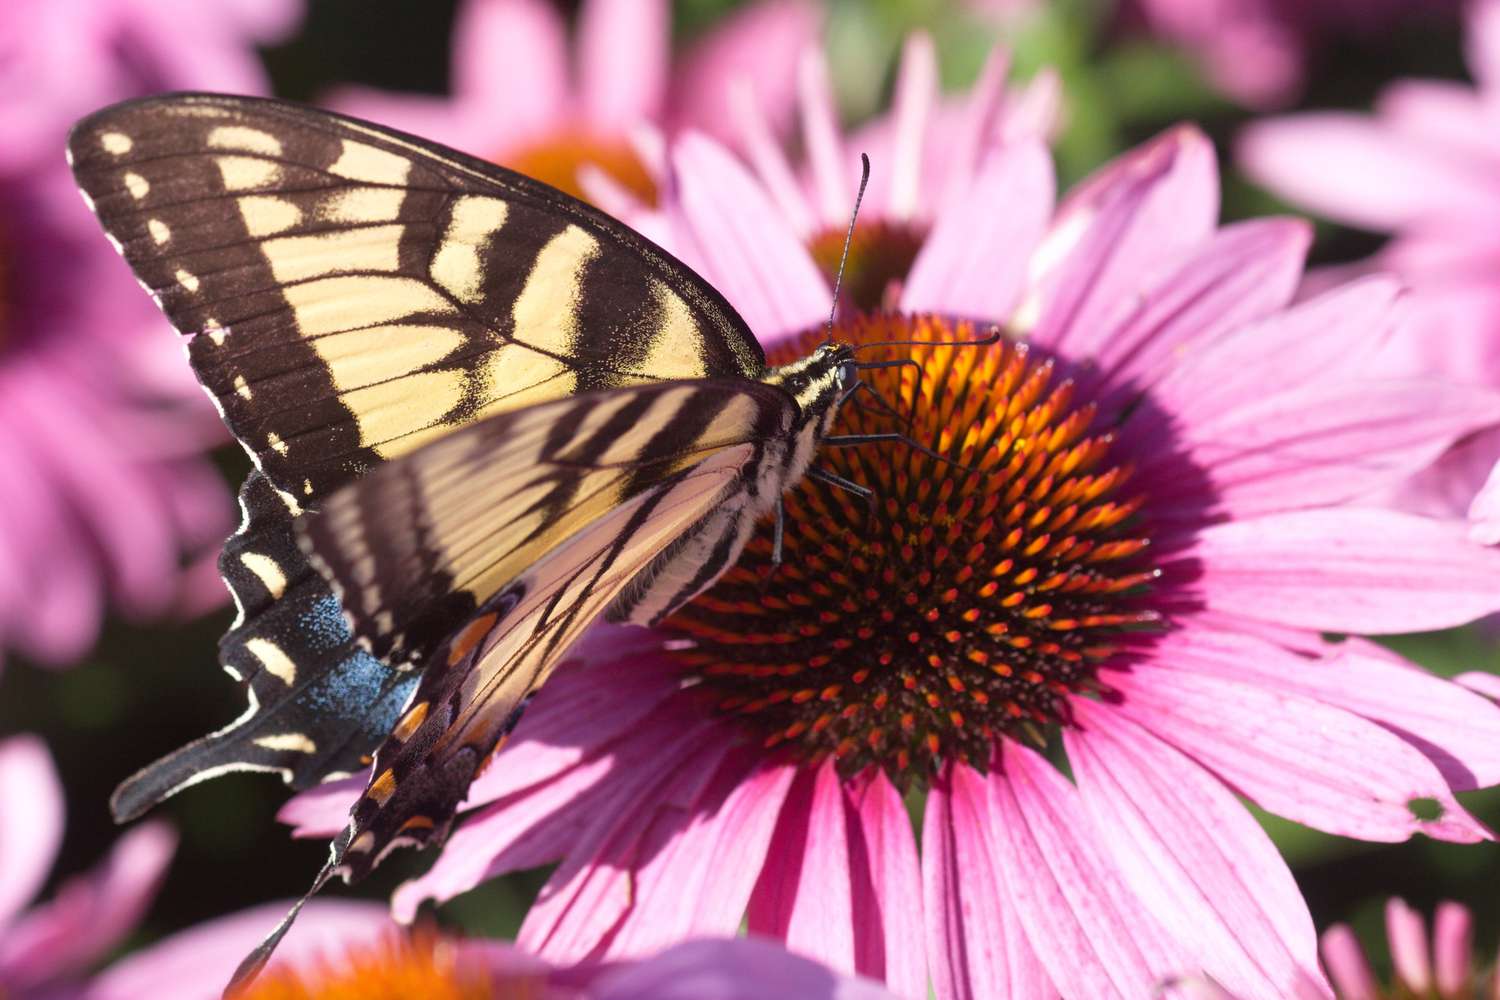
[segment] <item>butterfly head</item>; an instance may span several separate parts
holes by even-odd
[[[831,342],[820,345],[807,355],[788,364],[771,369],[763,380],[778,386],[795,398],[801,417],[799,427],[811,423],[828,426],[836,413],[838,403],[858,379],[858,367],[852,348],[846,344]]]

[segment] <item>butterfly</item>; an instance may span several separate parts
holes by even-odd
[[[94,113],[74,127],[67,150],[78,185],[110,238],[185,341],[191,367],[255,466],[239,493],[243,519],[219,561],[239,614],[218,647],[222,666],[245,685],[250,707],[241,718],[134,774],[111,799],[117,820],[131,819],[178,789],[231,770],[273,770],[298,789],[372,765],[368,782],[311,890],[240,970],[253,976],[304,903],[335,873],[350,881],[370,871],[394,846],[441,842],[473,778],[515,724],[525,701],[595,619],[652,625],[707,587],[735,562],[762,515],[779,514],[782,493],[808,475],[860,493],[863,489],[812,466],[819,446],[849,441],[830,433],[839,406],[861,385],[855,350],[830,339],[796,362],[771,368],[745,322],[706,280],[616,220],[544,184],[440,146],[373,124],[279,100],[185,93],[129,101]]]

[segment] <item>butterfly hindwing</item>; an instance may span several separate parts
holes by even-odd
[[[189,342],[192,366],[272,483],[305,506],[384,459],[488,413],[597,388],[655,379],[759,375],[765,360],[749,331],[719,295],[686,268],[608,216],[528,178],[390,130],[283,102],[211,95],[172,95],[118,104],[83,120],[70,138],[69,153],[79,185],[137,275]]]

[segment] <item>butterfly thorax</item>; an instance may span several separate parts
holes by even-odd
[[[613,620],[652,626],[708,587],[736,562],[761,518],[772,510],[784,492],[802,480],[835,419],[840,402],[856,377],[852,351],[847,345],[827,343],[795,362],[768,369],[759,381],[786,391],[797,404],[796,414],[784,433],[758,442],[754,456],[745,463],[743,474],[729,487],[710,513],[652,564],[620,596],[608,615]]]

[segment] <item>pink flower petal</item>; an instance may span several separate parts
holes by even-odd
[[[935,777],[928,794],[923,826],[922,860],[928,961],[934,993],[939,1000],[982,1000],[989,997],[1022,997],[1044,999],[1057,996],[1026,939],[1000,879],[985,828],[992,821],[984,779],[966,765],[948,766]]]
[[[763,0],[737,8],[718,18],[713,28],[684,55],[670,90],[669,124],[679,129],[692,125],[704,129],[725,144],[740,139],[737,117],[731,107],[731,93],[738,87],[744,87],[774,134],[783,134],[790,126],[796,95],[797,68],[800,56],[809,46],[817,45],[823,13],[819,5],[803,0]]]
[[[1001,45],[995,45],[989,54],[978,78],[962,101],[953,127],[940,137],[947,166],[937,203],[939,216],[948,211],[954,202],[966,198],[975,182],[975,172],[987,150],[987,143],[994,130],[1005,95],[1005,84],[1011,61],[1009,50]],[[1046,200],[1049,215],[1052,198],[1050,194]],[[969,201],[970,206],[976,203],[991,204],[1000,203]],[[1018,199],[1017,204],[1024,205],[1029,203]]]
[[[1387,901],[1385,910],[1387,935],[1394,970],[1398,980],[1418,993],[1426,993],[1432,985],[1431,958],[1423,915],[1398,898],[1393,897]]]
[[[581,808],[573,803],[584,822],[576,837],[549,838],[554,850],[567,852],[529,911],[517,936],[517,944],[551,962],[569,964],[602,956],[634,904],[635,873],[680,830],[707,790],[728,750],[727,741],[704,739],[719,727],[706,723],[683,734],[677,744],[656,744],[651,763],[611,780],[608,799]]]
[[[816,959],[843,974],[854,974],[856,965],[848,822],[842,786],[832,760],[818,767],[810,776],[804,771],[790,790],[760,878],[749,902],[747,921],[749,932],[784,939],[791,950]]]
[[[1065,743],[1083,804],[1093,822],[1095,834],[1138,897],[1188,953],[1203,960],[1202,971],[1232,991],[1247,996],[1285,995],[1302,976],[1320,979],[1315,926],[1289,870],[1263,829],[1226,788],[1196,765],[1115,712],[1088,699],[1072,701],[1078,727],[1064,730]]]
[[[1002,742],[1003,768],[992,771],[988,783],[991,814],[986,824],[1007,896],[1019,915],[1019,921],[1039,961],[1064,997],[1134,1000],[1148,996],[1169,971],[1191,969],[1190,956],[1164,952],[1160,931],[1119,882],[1119,875],[1104,861],[1073,787],[1046,760],[1006,739]]]
[[[328,838],[337,834],[348,822],[350,810],[358,801],[368,783],[369,768],[357,775],[324,783],[297,794],[278,809],[277,821],[292,827],[291,835],[295,838]]]
[[[1137,663],[1127,671],[1109,671],[1106,682],[1122,696],[1116,709],[1209,768],[1235,790],[1281,816],[1332,833],[1372,841],[1402,841],[1419,831],[1438,839],[1469,843],[1489,838],[1489,833],[1456,802],[1441,774],[1421,753],[1387,730],[1348,711],[1298,695],[1194,671]],[[1425,799],[1436,805],[1437,819],[1423,820],[1414,812]]]
[[[1032,295],[1014,324],[1038,344],[1070,351],[1075,342],[1084,342],[1133,306],[1149,275],[1187,248],[1209,238],[1218,212],[1218,186],[1212,145],[1200,132],[1182,126],[1121,157],[1076,187],[1056,213],[1051,229],[1033,255]]]
[[[1500,709],[1461,686],[1418,669],[1376,646],[1356,639],[1329,645],[1314,659],[1261,639],[1202,626],[1191,620],[1183,620],[1181,628],[1161,637],[1152,648],[1152,660],[1157,666],[1253,683],[1268,691],[1300,695],[1356,713],[1381,724],[1412,744],[1435,764],[1451,788],[1463,791],[1500,784]]]
[[[44,884],[62,841],[64,821],[64,800],[57,774],[43,742],[38,737],[23,735],[0,741],[0,802],[26,804],[24,809],[10,807],[0,811],[0,930],[4,929]]]
[[[915,32],[908,37],[904,45],[891,111],[895,131],[892,162],[883,166],[888,178],[887,183],[873,186],[875,191],[885,190],[884,211],[876,214],[898,221],[907,221],[915,215],[922,181],[921,166],[928,121],[933,113],[938,95],[938,77],[936,49],[931,37],[923,32]]]
[[[702,255],[702,274],[725,295],[763,340],[817,326],[826,319],[832,295],[815,263],[758,184],[728,152],[704,136],[689,133],[674,146],[671,156],[679,187],[682,212]]]
[[[818,48],[810,46],[803,54],[799,62],[797,77],[799,102],[804,144],[811,171],[817,211],[825,225],[833,225],[845,218],[852,209],[853,195],[850,179],[846,174],[846,164],[826,61]]]
[[[1172,364],[1199,345],[1214,343],[1230,331],[1281,310],[1290,301],[1300,279],[1311,231],[1300,219],[1261,219],[1226,226],[1179,258],[1142,287],[1118,323],[1081,335],[1070,342],[1070,349],[1079,356],[1091,357],[1112,382],[1134,391],[1150,387]]]
[[[113,964],[92,982],[86,994],[87,1000],[134,1000],[147,996],[173,1000],[216,1000],[239,962],[287,912],[290,900],[266,904],[189,928]],[[320,959],[337,959],[352,947],[372,944],[395,927],[379,903],[314,899],[307,904],[276,952],[276,962],[304,966]]]
[[[742,82],[732,89],[730,98],[731,114],[737,130],[737,137],[758,177],[796,233],[805,238],[815,233],[818,224],[811,207],[807,202],[780,142],[776,137],[749,85]]]
[[[611,941],[607,957],[614,958],[647,954],[695,935],[732,935],[738,932],[771,843],[778,816],[795,772],[791,766],[755,767],[757,755],[731,754],[707,792],[686,819],[674,817],[655,832],[664,842],[651,842],[640,852],[645,861],[635,872],[634,904]]]
[[[1268,391],[1263,398],[1183,429],[1182,440],[1194,468],[1210,477],[1217,508],[1237,518],[1310,507],[1328,506],[1364,497],[1399,482],[1429,465],[1465,435],[1500,421],[1500,392],[1476,386],[1461,386],[1434,379],[1331,381],[1286,392]],[[1173,485],[1152,474],[1149,461],[1141,467],[1144,479],[1162,487],[1153,490],[1154,504],[1170,503]],[[1200,517],[1198,496],[1191,496],[1191,517]]]
[[[894,995],[870,980],[841,978],[813,961],[792,954],[773,942],[751,939],[689,941],[642,961],[610,969],[589,982],[587,994],[591,1000],[760,1000],[771,997],[802,998],[809,1000],[894,1000]]]
[[[1291,201],[1347,224],[1381,230],[1394,229],[1426,216],[1463,217],[1495,199],[1499,187],[1492,173],[1392,132],[1374,119],[1349,113],[1316,112],[1261,122],[1248,128],[1238,143],[1238,159],[1253,178]]]
[[[921,903],[922,885],[918,855],[910,818],[901,795],[880,770],[854,783],[849,790],[854,823],[850,844],[854,912],[863,916],[855,922],[856,967],[861,973],[884,981],[903,996],[918,997],[925,995],[928,980],[924,952],[913,944],[922,940],[924,926]]]
[[[659,116],[664,108],[671,55],[671,13],[666,0],[585,0],[579,15],[577,62],[583,110],[595,127],[603,131],[617,131],[636,120]]]
[[[1437,906],[1434,919],[1434,961],[1436,985],[1440,996],[1459,996],[1472,982],[1473,956],[1473,918],[1469,910],[1460,904],[1444,901]]]
[[[1321,950],[1331,979],[1337,989],[1340,1000],[1379,1000],[1381,991],[1356,935],[1348,925],[1336,924],[1328,929],[1322,937]]]
[[[1185,424],[1191,425],[1263,398],[1267,384],[1289,388],[1354,377],[1368,368],[1375,349],[1390,333],[1400,287],[1392,278],[1372,277],[1352,282],[1229,335],[1203,344],[1178,362],[1154,388],[1151,399]]]
[[[1473,542],[1485,545],[1500,545],[1500,461],[1497,461],[1478,494],[1474,498],[1467,513],[1470,521],[1469,537]]]
[[[1500,551],[1479,547],[1467,539],[1463,525],[1375,509],[1341,508],[1282,513],[1209,526],[1200,532],[1191,552],[1202,571],[1195,583],[1207,608],[1322,631],[1373,634],[1423,631],[1460,625],[1500,609]]]
[[[1500,88],[1500,3],[1495,0],[1478,0],[1469,7],[1466,28],[1466,56],[1469,67],[1483,90],[1492,93]]]
[[[527,133],[555,124],[558,117],[566,113],[570,104],[569,57],[566,27],[555,6],[545,0],[465,0],[453,27],[452,79],[454,93],[461,102],[472,106],[478,118],[486,119],[492,134]]]
[[[1491,109],[1487,106],[1484,94],[1465,84],[1449,81],[1425,80],[1397,80],[1386,87],[1377,97],[1376,114],[1395,132],[1405,137],[1444,149],[1448,156],[1456,158],[1492,158],[1500,153],[1500,137],[1494,134]]]
[[[1031,253],[1045,229],[1054,196],[1051,158],[1039,142],[1023,142],[993,153],[978,170],[968,197],[954,200],[936,222],[912,266],[900,299],[903,312],[930,311],[991,321],[1011,314],[1023,284]],[[975,214],[974,204],[1009,204],[1008,211]]]
[[[1491,699],[1500,701],[1500,674],[1483,671],[1473,671],[1459,674],[1454,678],[1455,682],[1469,689],[1484,695]]]

